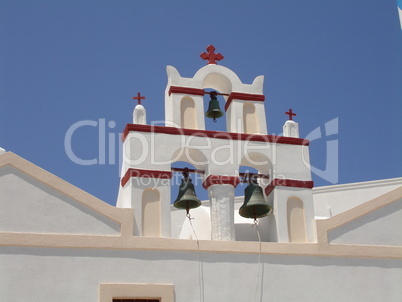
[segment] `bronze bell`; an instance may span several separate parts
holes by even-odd
[[[255,219],[260,218],[266,216],[271,213],[272,209],[265,200],[263,193],[263,189],[258,185],[255,178],[251,178],[249,184],[245,190],[245,199],[243,205],[239,208],[239,213],[242,217]]]
[[[209,118],[213,118],[213,121],[216,122],[216,118],[219,118],[223,116],[223,112],[221,110],[219,105],[219,101],[217,99],[217,92],[215,91],[211,91],[213,92],[210,92],[211,99],[209,102],[209,107],[206,113],[205,112],[205,116]]]
[[[192,183],[191,178],[189,178],[188,173],[186,170],[183,173],[183,177],[182,182],[179,188],[179,191],[178,196],[174,203],[174,207],[181,209],[186,209],[188,215],[190,209],[196,208],[200,206],[201,202],[196,195],[194,186]]]

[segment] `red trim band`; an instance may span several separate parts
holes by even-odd
[[[138,132],[157,133],[167,134],[172,135],[180,135],[193,136],[214,138],[218,139],[237,140],[254,141],[274,143],[282,144],[299,145],[309,146],[309,140],[298,138],[280,136],[270,135],[262,135],[250,134],[234,133],[214,131],[204,130],[199,130],[180,128],[160,126],[149,125],[131,124],[127,124],[123,132],[122,139],[124,142],[128,135],[132,131]]]
[[[231,92],[225,105],[225,110],[226,112],[231,103],[234,99],[240,100],[251,101],[265,101],[265,96],[263,95],[255,94],[251,94],[236,92]],[[169,97],[172,93],[176,93],[192,95],[199,95],[203,96],[205,93],[204,89],[185,87],[174,86],[170,86],[168,94],[169,94]]]
[[[251,101],[265,101],[265,97],[264,95],[250,94],[240,93],[236,92],[232,92],[229,96],[228,100],[226,102],[225,106],[225,110],[226,112],[231,103],[234,99],[240,100]]]
[[[265,193],[267,197],[274,189],[276,185],[277,186],[294,187],[303,188],[310,188],[310,189],[314,187],[314,182],[312,181],[305,181],[289,179],[280,179],[276,178],[271,181],[271,182],[265,189]]]
[[[185,87],[174,86],[170,86],[169,91],[169,96],[173,93],[177,93],[195,95],[202,95],[202,97],[205,93],[206,92],[202,89],[193,88]]]
[[[205,188],[203,189],[207,189],[212,185],[220,184],[219,185],[225,184],[229,184],[235,187],[240,183],[240,178],[236,176],[216,175],[209,175],[203,183],[202,186]]]
[[[163,171],[151,170],[137,169],[129,168],[124,175],[121,180],[121,186],[124,187],[131,177],[139,177],[152,178],[156,178],[171,179],[172,177],[172,172],[170,171]]]

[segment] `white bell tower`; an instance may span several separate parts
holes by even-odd
[[[269,228],[261,231],[270,233],[267,237],[272,241],[287,242],[291,241],[306,242],[314,242],[315,225],[311,190],[313,186],[309,164],[308,141],[298,137],[298,125],[294,123],[285,125],[285,136],[268,135],[265,114],[265,97],[263,93],[263,76],[257,76],[251,84],[242,83],[238,76],[230,69],[215,64],[224,57],[216,51],[211,44],[200,57],[209,61],[207,65],[198,70],[192,78],[181,77],[176,68],[167,65],[168,81],[165,92],[165,126],[146,125],[146,119],[141,119],[142,113],[134,111],[134,123],[126,126],[123,134],[124,160],[117,206],[135,208],[135,235],[170,237],[170,180],[172,176],[172,163],[179,161],[187,162],[203,172],[203,187],[208,191],[211,215],[211,240],[235,240],[234,213],[234,199],[235,187],[240,183],[239,172],[240,166],[249,166],[257,169],[260,174],[269,175],[270,183],[264,185],[265,199],[273,208],[273,215],[266,217]],[[205,114],[204,95],[209,93],[207,89],[214,89],[225,102],[222,109],[226,123],[226,132],[205,130]]]

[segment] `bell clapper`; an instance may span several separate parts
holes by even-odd
[[[192,219],[195,219],[193,218],[192,218],[189,212],[190,209],[187,201],[186,210],[186,216],[190,221],[190,223]]]
[[[217,121],[216,117],[216,113],[214,111],[213,114],[213,122],[216,123]],[[216,95],[215,96],[216,98]]]

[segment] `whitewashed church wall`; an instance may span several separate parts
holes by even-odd
[[[304,301],[353,302],[357,301],[374,302],[382,301],[393,302],[400,301],[402,293],[400,269],[402,265],[399,259],[385,259],[337,257],[318,257],[283,255],[261,255],[261,263],[258,265],[258,254],[250,254],[201,252],[199,256],[202,266],[204,301],[222,301],[233,302],[256,301],[256,297],[262,297],[259,301]],[[198,253],[193,252],[137,250],[71,249],[34,248],[30,247],[1,247],[0,264],[2,272],[0,279],[0,296],[6,301],[31,301],[34,292],[36,301],[47,302],[53,301],[68,302],[79,301],[98,302],[99,283],[147,283],[174,284],[175,302],[199,301],[200,295]],[[262,280],[262,294],[260,289]]]
[[[0,231],[11,232],[56,233],[107,235],[116,235],[120,234],[120,225],[109,218],[98,213],[39,181],[10,166],[3,166],[0,170]]]
[[[330,243],[353,244],[375,245],[398,246],[402,246],[402,233],[400,230],[402,226],[402,198],[397,201],[380,208],[375,211],[354,220],[342,226],[328,232],[328,238]]]
[[[315,213],[315,216],[324,217],[330,217],[330,215],[335,216],[361,204],[402,186],[402,178],[395,178],[393,179],[389,179],[356,183],[336,185],[313,188],[313,197]]]

